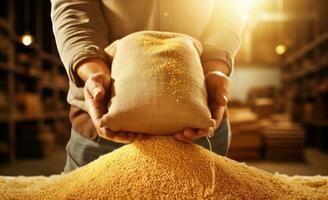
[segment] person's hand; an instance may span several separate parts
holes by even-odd
[[[218,129],[220,125],[227,105],[227,101],[229,82],[229,78],[223,73],[225,68],[224,63],[220,62],[219,63],[215,62],[216,63],[209,63],[204,70],[206,75],[205,74],[206,87],[208,95],[208,104],[211,114],[212,118],[215,122],[215,125],[213,129],[204,130],[200,129],[187,129],[177,133],[172,136],[178,140],[186,143],[190,143],[194,140],[202,137],[211,136],[214,132],[214,131]],[[211,69],[212,65],[216,66]],[[220,66],[224,66],[221,69]]]
[[[220,125],[223,118],[227,103],[228,90],[230,81],[228,77],[223,73],[218,71],[214,72],[210,72],[206,77],[206,84],[208,95],[208,104],[212,117],[213,118],[215,122],[214,131],[218,129]]]
[[[189,128],[174,134],[173,137],[177,140],[181,141],[185,143],[192,143],[192,141],[210,135],[213,130],[212,128],[208,129],[209,130],[201,129],[193,129]]]
[[[116,132],[112,131],[108,128],[104,127],[100,127],[100,120],[103,115],[108,111],[108,103],[110,99],[110,91],[109,93],[111,78],[108,66],[102,61],[96,60],[90,60],[85,62],[77,68],[77,72],[81,79],[85,81],[84,90],[85,102],[86,108],[100,137],[117,142],[122,143],[130,143],[137,139],[141,139],[145,137],[143,134],[136,133]]]

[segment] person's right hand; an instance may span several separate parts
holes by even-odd
[[[84,90],[85,102],[86,108],[97,131],[99,136],[106,139],[121,143],[130,143],[137,139],[141,139],[145,137],[143,134],[137,133],[116,132],[112,131],[108,128],[104,127],[100,127],[100,120],[103,115],[107,113],[108,103],[110,99],[110,92],[109,94],[111,79],[110,72],[108,67],[103,61],[99,60],[89,60],[84,62],[77,68],[77,72],[81,79],[85,81]]]

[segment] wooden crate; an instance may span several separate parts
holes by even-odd
[[[303,128],[297,124],[294,124],[290,122],[279,122],[274,125],[270,126],[263,130],[263,133],[265,145],[265,154],[266,159],[271,160],[301,160],[303,157],[304,142],[305,136],[305,132]]]
[[[232,134],[232,138],[228,154],[228,157],[239,161],[258,160],[262,158],[262,153],[261,151],[263,147],[263,141],[261,133],[261,126],[258,122],[257,115],[248,108],[235,108],[229,110],[229,117],[231,126]]]

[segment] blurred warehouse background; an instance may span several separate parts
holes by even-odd
[[[242,45],[236,60],[235,72],[232,76],[229,100],[229,111],[233,136],[228,157],[232,158],[269,171],[289,174],[316,175],[314,174],[328,175],[328,7],[328,0],[243,0],[240,5],[249,11],[244,17],[246,24],[242,37]],[[66,100],[68,81],[66,73],[59,58],[53,36],[50,18],[50,1],[36,0],[0,0],[0,175],[47,175],[61,172],[66,159],[65,147],[70,135],[70,125]]]

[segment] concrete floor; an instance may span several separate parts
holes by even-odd
[[[66,154],[65,149],[61,148],[62,149],[59,149],[49,157],[42,159],[38,159],[18,160],[12,164],[4,164],[0,163],[0,175],[13,176],[23,175],[28,176],[44,175],[46,176],[54,174],[60,174],[62,171],[66,161]]]
[[[275,162],[267,161],[247,162],[248,165],[256,167],[273,173],[278,172],[282,174],[293,175],[328,175],[328,154],[325,154],[315,149],[309,149],[309,148],[305,150],[305,162]],[[0,164],[0,175],[13,176],[22,175],[29,176],[40,175],[44,175],[59,174],[62,170],[65,163],[66,155],[64,149],[59,149],[52,155],[45,159],[27,160],[19,160],[12,164]]]
[[[250,162],[246,162],[247,164],[272,173],[276,173],[277,172],[281,174],[294,175],[306,175],[310,176],[317,175],[323,175],[328,176],[328,154],[326,153],[320,152],[319,150],[315,149],[307,148],[305,151],[305,161],[303,162],[280,162],[262,161]]]

